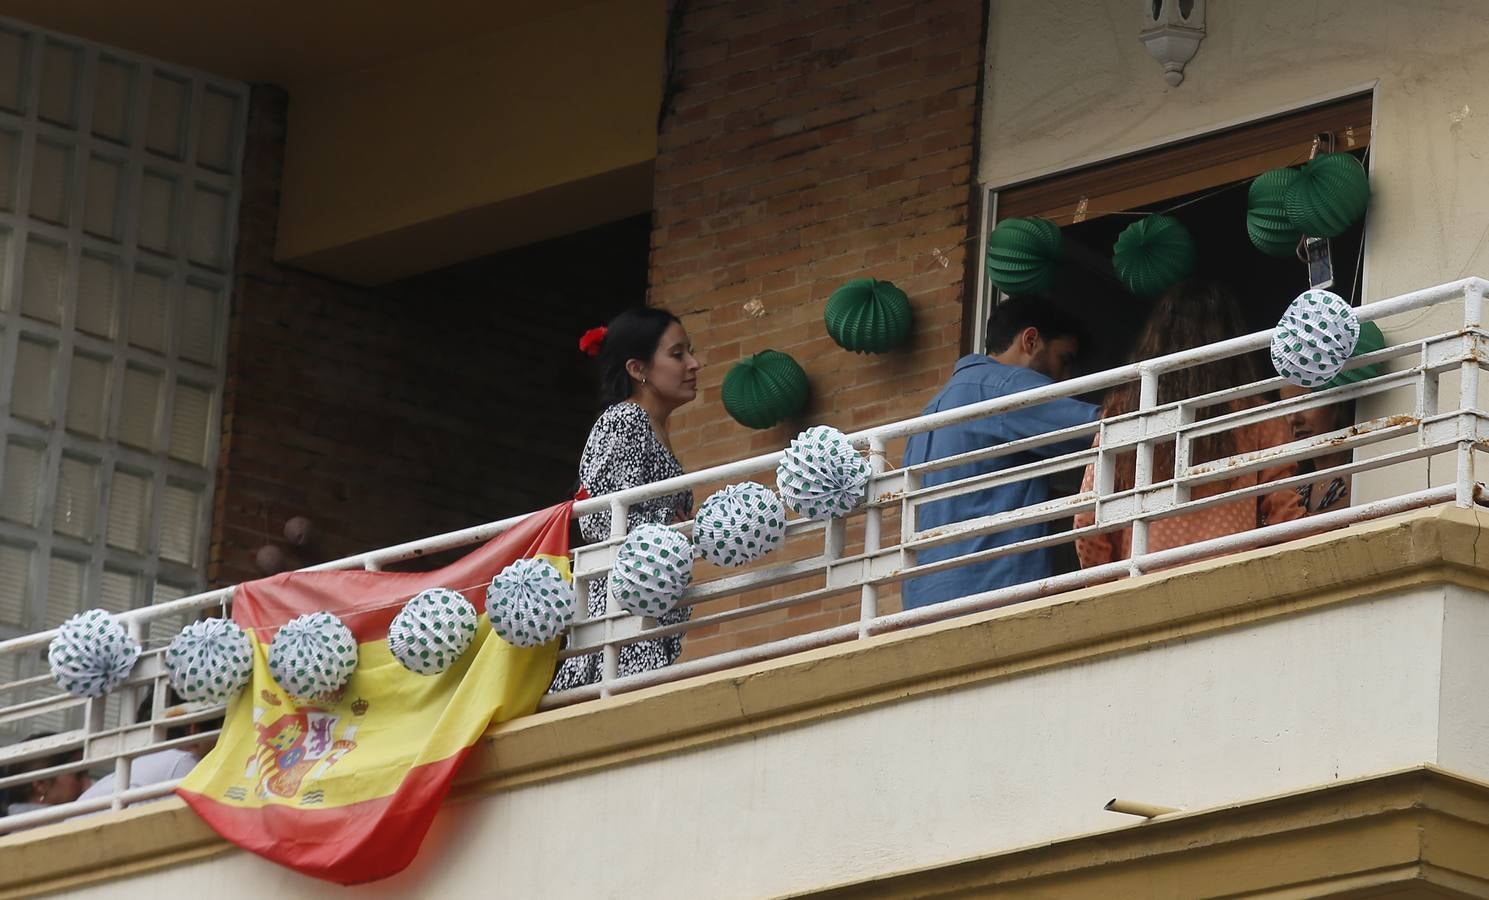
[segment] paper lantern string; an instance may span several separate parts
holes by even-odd
[[[1240,181],[1224,185],[1183,201],[1158,210],[1087,210],[1079,212],[1061,213],[1041,213],[1044,217],[1059,221],[1069,220],[1068,224],[1073,224],[1077,221],[1094,217],[1120,215],[1139,217],[1157,214],[1167,215],[1183,208],[1240,188],[1248,188],[1253,179],[1245,179]],[[1306,162],[1312,154],[1301,154],[1284,165],[1293,166]],[[1369,147],[1365,150],[1368,158]]]
[[[1185,207],[1243,187],[1249,187],[1251,179],[1247,179],[1234,183],[1228,184],[1158,210],[1098,210],[1086,209],[1064,213],[1041,212],[1042,217],[1064,224],[1074,224],[1094,217],[1109,216],[1120,216],[1143,217],[1155,214],[1170,214]],[[888,259],[884,263],[928,257],[943,269],[951,266],[950,253],[962,246],[976,242],[983,236],[975,231],[966,237],[943,246],[932,247],[927,250]],[[675,312],[680,318],[709,313],[712,307],[701,307]],[[1306,153],[1296,156],[1284,165],[1295,166],[1307,161],[1311,155]],[[1365,152],[1368,161],[1370,149],[1367,145]],[[749,308],[764,310],[762,306]]]

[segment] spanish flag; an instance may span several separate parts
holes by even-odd
[[[518,558],[544,556],[568,578],[570,502],[535,514],[448,567],[425,573],[346,571],[292,572],[241,585],[235,592],[232,619],[250,635],[255,657],[252,682],[229,703],[220,740],[176,791],[217,832],[240,847],[311,876],[347,885],[392,876],[409,865],[466,755],[490,724],[533,712],[555,673],[557,642],[533,649],[517,649],[493,635],[484,614],[472,644],[453,667],[434,677],[409,672],[394,659],[385,642],[389,625],[407,599],[425,588],[446,587],[460,591],[483,613],[486,586],[494,575]],[[317,703],[290,698],[273,680],[267,662],[269,645],[278,627],[299,614],[329,610],[343,620],[359,642],[358,666],[340,695]]]

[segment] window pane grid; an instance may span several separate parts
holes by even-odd
[[[0,589],[0,637],[56,626],[66,616],[92,606],[121,610],[202,590],[220,419],[220,393],[247,98],[244,86],[14,22],[0,20],[0,409]]]

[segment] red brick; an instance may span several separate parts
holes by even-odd
[[[976,89],[981,63],[981,10],[948,0],[872,4],[849,15],[832,1],[797,4],[731,3],[689,7],[680,41],[685,63],[679,102],[691,115],[668,127],[660,142],[655,191],[651,296],[696,311],[686,322],[704,355],[703,399],[676,414],[672,438],[691,469],[779,447],[808,421],[832,421],[854,429],[916,413],[945,376],[958,354],[974,136]],[[861,273],[894,280],[911,295],[917,329],[908,347],[878,358],[847,354],[827,337],[821,318],[825,298],[842,281]],[[717,401],[718,384],[738,357],[767,346],[786,349],[805,367],[814,387],[811,405],[801,418],[760,432],[732,423]],[[804,604],[781,620],[757,617],[710,628],[688,638],[684,651],[690,657],[857,619],[857,594]],[[765,315],[751,318],[742,305],[759,299]],[[889,591],[883,608],[898,608],[894,592]],[[710,235],[718,240],[712,248],[698,241]],[[758,596],[783,596],[779,587]]]

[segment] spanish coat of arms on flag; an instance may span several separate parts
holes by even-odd
[[[389,624],[409,598],[428,587],[446,587],[460,592],[482,613],[486,587],[496,573],[518,558],[545,557],[567,578],[571,501],[533,515],[459,560],[435,572],[407,573],[348,570],[287,573],[238,586],[234,594],[233,620],[249,634],[254,656],[253,680],[228,704],[223,731],[215,747],[184,780],[176,792],[219,834],[243,848],[308,875],[345,884],[378,880],[404,869],[413,858],[464,758],[490,724],[533,712],[553,677],[558,642],[528,649],[513,647],[495,636],[483,614],[474,641],[454,665],[438,675],[414,674],[394,660],[386,641]],[[272,679],[267,651],[277,628],[296,616],[320,610],[340,616],[358,641],[358,664],[342,692],[313,702],[292,698]]]

